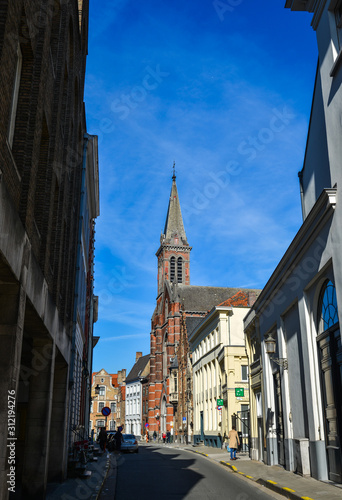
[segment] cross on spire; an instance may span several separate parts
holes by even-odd
[[[175,161],[174,160],[173,165],[173,174],[172,179],[175,180],[176,178]]]

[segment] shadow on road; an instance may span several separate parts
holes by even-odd
[[[141,446],[139,450],[139,454],[124,454],[118,457],[117,470],[116,500],[126,500],[132,498],[136,498],[140,500],[159,498],[166,499],[184,498],[187,494],[204,476],[196,470],[195,462],[195,458],[185,459],[183,454],[157,447],[151,446],[147,447]]]

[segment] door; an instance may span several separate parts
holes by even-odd
[[[201,411],[200,414],[200,433],[201,441],[204,441],[204,426],[203,411]]]
[[[275,403],[276,415],[276,432],[277,442],[278,462],[280,465],[285,466],[284,438],[284,432],[283,415],[282,406],[281,383],[281,379],[279,371],[274,374]]]
[[[335,482],[342,483],[342,459],[341,446],[342,424],[342,350],[340,328],[332,328],[322,334],[318,337],[318,341],[321,370],[321,374],[324,410],[326,445],[328,459],[329,479]]]

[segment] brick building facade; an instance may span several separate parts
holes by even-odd
[[[0,381],[2,394],[15,394],[16,431],[16,491],[21,498],[44,498],[47,481],[66,478],[68,445],[84,429],[87,418],[93,339],[93,323],[96,318],[96,302],[93,291],[94,220],[99,212],[97,137],[87,135],[83,97],[88,30],[88,0],[22,0],[4,1],[0,5],[0,313]],[[0,408],[1,435],[0,442],[0,498],[8,499],[6,443],[8,432],[7,407]]]
[[[161,236],[159,249],[156,254],[158,259],[158,287],[157,304],[152,317],[150,340],[151,351],[150,360],[149,405],[149,432],[151,437],[154,431],[160,434],[169,431],[178,440],[188,440],[193,428],[192,369],[191,352],[189,347],[188,336],[214,306],[223,302],[241,290],[235,288],[196,286],[190,285],[190,254],[191,248],[188,244],[182,217],[175,176],[173,175],[171,192],[164,231]]]
[[[121,370],[116,374],[110,374],[102,368],[99,372],[93,373],[91,395],[90,432],[96,438],[101,427],[105,426],[107,430],[116,430],[118,426],[123,425],[125,421],[125,389],[126,369]],[[102,415],[101,411],[103,407],[109,407],[111,412],[107,419]],[[95,389],[98,386],[98,395]]]

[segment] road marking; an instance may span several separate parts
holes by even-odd
[[[267,480],[268,483],[274,484],[278,484],[278,483],[271,480]]]
[[[296,491],[287,487],[282,487],[283,490],[290,492],[294,492]]]

